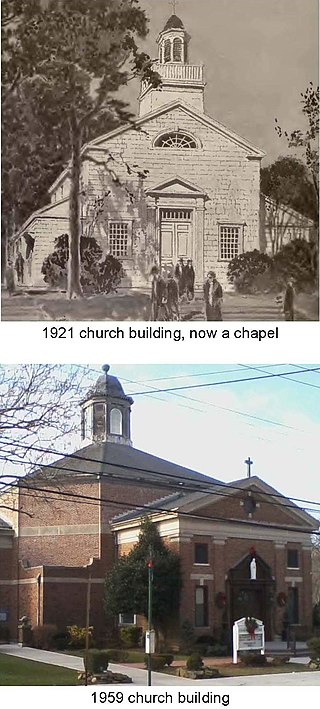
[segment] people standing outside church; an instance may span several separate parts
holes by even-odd
[[[295,294],[294,289],[293,282],[290,278],[286,281],[286,285],[284,293],[283,306],[284,317],[286,321],[294,321],[294,298]]]
[[[158,320],[168,320],[167,297],[167,284],[164,272],[160,274],[158,266],[153,266],[151,270],[152,281],[151,286],[151,320],[157,321]]]
[[[177,278],[179,290],[179,296],[180,298],[184,295],[186,286],[185,283],[185,266],[183,258],[181,257],[178,262],[175,268],[175,277]]]
[[[167,304],[168,318],[171,320],[180,320],[179,297],[179,287],[178,282],[176,278],[172,269],[169,271],[167,281]]]
[[[205,309],[206,317],[207,321],[222,321],[222,307],[223,293],[222,288],[219,282],[217,281],[215,271],[210,271],[204,284],[204,293]]]
[[[188,259],[187,262],[185,269],[185,283],[186,293],[188,301],[189,301],[193,300],[194,296],[194,292],[195,272],[193,266],[192,259]]]

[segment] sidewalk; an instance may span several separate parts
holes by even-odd
[[[299,686],[320,686],[320,671],[312,671],[314,672],[298,673],[292,672],[267,675],[256,675],[206,680],[205,685],[224,686],[288,686],[292,685]],[[11,645],[0,645],[0,653],[35,661],[51,664],[74,670],[78,672],[83,671],[83,659],[78,657],[69,655],[10,644]],[[205,687],[197,680],[192,680],[152,671],[152,686],[190,686]],[[115,672],[119,672],[129,675],[132,679],[134,685],[147,686],[147,670],[127,665],[120,665],[111,663],[109,668]],[[276,641],[267,644],[271,651],[270,644],[278,650],[287,644],[280,641]],[[293,662],[308,662],[308,658],[293,658]],[[305,645],[303,642],[298,645]]]

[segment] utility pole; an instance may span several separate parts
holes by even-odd
[[[88,662],[89,640],[89,635],[90,615],[90,611],[91,589],[91,571],[88,577],[87,589],[86,610],[86,625],[85,648],[85,655],[84,659],[85,663],[85,687],[88,683]]]
[[[147,665],[148,675],[148,686],[152,685],[151,677],[152,675],[151,669],[152,633],[152,593],[153,571],[152,549],[150,545],[149,551],[148,572],[148,632],[149,636],[148,653],[148,661]]]

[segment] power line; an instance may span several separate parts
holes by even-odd
[[[152,502],[138,506],[135,510],[132,510],[132,501],[121,501],[100,497],[96,497],[75,493],[58,491],[56,494],[50,489],[37,486],[35,489],[39,492],[61,495],[73,498],[98,501],[101,503],[110,504],[117,506],[128,506],[130,511],[136,511],[163,512],[167,514],[174,513],[183,517],[205,520],[223,522],[230,524],[239,524],[242,526],[253,526],[258,528],[262,527],[271,530],[282,530],[292,532],[299,532],[310,536],[311,534],[320,535],[320,531],[315,531],[298,527],[286,526],[252,521],[231,519],[219,516],[215,517],[208,515],[199,514],[168,509],[159,505],[155,506]],[[30,489],[22,484],[20,487]]]
[[[224,380],[217,382],[211,382],[202,384],[186,385],[178,387],[159,388],[154,390],[154,393],[160,393],[184,390],[191,389],[217,386],[222,385],[239,383],[246,382],[289,376],[293,374],[301,374],[311,372],[315,372],[320,371],[320,367],[313,368],[308,368],[296,370],[292,372],[291,371],[287,372],[275,373],[264,374],[263,376],[256,376],[230,380]],[[136,392],[131,392],[130,395],[133,396],[143,395],[147,393],[142,391],[138,391]]]
[[[216,491],[216,487],[224,487],[228,490],[235,490],[244,492],[242,487],[220,481],[216,482],[204,481],[195,481],[186,476],[173,474],[161,471],[155,471],[149,468],[141,468],[124,464],[102,461],[86,456],[82,456],[76,453],[64,454],[51,449],[32,446],[27,446],[23,444],[14,444],[23,449],[34,450],[37,452],[48,453],[56,455],[63,456],[63,459],[69,458],[82,461],[91,462],[97,465],[103,465],[124,470],[134,471],[141,474],[150,473],[156,477],[172,480],[176,482],[177,488],[172,488],[181,491],[208,493],[212,487],[214,490],[213,494],[221,496],[230,496],[226,493]],[[60,467],[57,460],[57,464],[52,463],[42,464],[38,467],[43,468],[57,469],[62,473],[70,471],[77,474],[98,476],[116,480],[115,474],[100,471],[96,472],[83,471],[78,468],[66,468]],[[297,502],[320,506],[320,502],[291,497],[287,499]],[[286,497],[278,493],[258,492],[265,497],[278,498],[282,500]],[[141,484],[141,476],[135,479],[121,475],[119,475],[119,479],[128,482],[137,482]],[[155,481],[144,480],[148,485],[159,486]],[[287,505],[280,503],[281,508],[286,506],[294,510],[296,505]],[[10,442],[2,442],[2,445],[13,446]],[[11,462],[9,456],[6,461]],[[273,502],[274,506],[279,503]]]

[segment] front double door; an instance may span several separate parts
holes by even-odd
[[[162,210],[160,217],[160,241],[161,267],[174,267],[180,258],[186,260],[192,258],[192,215],[190,210]]]

